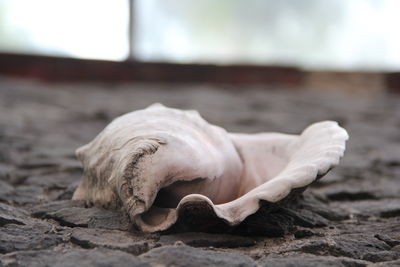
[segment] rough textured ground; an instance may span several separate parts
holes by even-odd
[[[0,266],[244,266],[400,266],[400,96],[378,96],[334,95],[303,91],[270,90],[266,88],[214,88],[206,85],[176,86],[157,85],[83,84],[71,85],[55,84],[49,85],[28,81],[18,81],[0,78]],[[74,155],[74,150],[91,139],[114,117],[129,111],[142,108],[154,102],[161,102],[172,107],[198,109],[206,119],[231,131],[251,132],[276,131],[298,133],[310,123],[328,119],[337,120],[348,130],[350,137],[346,154],[339,166],[304,193],[304,198],[291,207],[282,209],[270,216],[262,214],[246,227],[245,235],[198,233],[141,234],[133,231],[126,217],[118,211],[107,211],[69,200],[80,179],[81,167]]]

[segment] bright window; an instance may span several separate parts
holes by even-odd
[[[0,0],[0,47],[2,51],[75,57],[80,58],[115,60],[124,60],[128,54],[128,22],[129,14],[128,1],[124,0]]]
[[[129,0],[0,0],[0,52],[29,53],[82,58],[114,60],[123,60],[128,59],[130,47],[133,47],[133,58],[142,61],[187,63],[237,64],[286,65],[310,69],[367,70],[400,70],[400,34],[398,34],[400,25],[400,1],[396,0],[209,0],[131,0],[134,5],[134,16],[130,18],[130,13]],[[132,23],[133,32],[129,36],[130,19]]]
[[[288,65],[314,69],[400,69],[400,14],[400,1],[394,0],[235,0],[136,0],[137,13],[135,46],[137,58],[147,61],[168,61],[186,63],[200,62],[226,64],[246,63],[244,64]]]

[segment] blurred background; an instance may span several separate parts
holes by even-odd
[[[400,69],[400,35],[398,34],[400,2],[393,0],[374,0],[294,1],[252,0],[248,1],[232,0],[215,1],[179,0],[113,0],[55,0],[1,0],[0,27],[1,51],[92,59],[122,61],[129,58],[133,60],[157,62],[235,64],[284,65],[295,66],[307,69],[323,69],[387,71]]]
[[[330,0],[326,1],[310,0],[306,1],[286,0],[279,1],[267,0],[223,0],[219,1],[173,0],[36,0],[0,0],[0,74],[20,75],[50,80],[129,80],[134,81],[243,83],[275,85],[289,87],[326,88],[330,90],[340,90],[360,92],[379,92],[389,90],[398,90],[400,79],[397,73],[400,69],[400,37],[398,33],[400,2],[395,0]]]

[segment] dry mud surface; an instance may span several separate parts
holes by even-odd
[[[395,95],[365,96],[324,94],[299,90],[286,91],[255,88],[214,87],[205,85],[187,85],[71,84],[43,84],[31,81],[22,81],[0,78],[0,266],[277,266],[400,266],[400,97]],[[272,214],[262,214],[247,225],[241,235],[187,232],[182,233],[142,234],[133,230],[123,213],[85,206],[82,202],[70,200],[73,192],[79,183],[82,170],[73,150],[89,141],[114,117],[129,111],[142,108],[154,102],[161,102],[172,107],[198,109],[204,118],[231,131],[246,132],[272,131],[298,133],[311,123],[322,120],[337,120],[350,134],[347,151],[340,165],[319,181],[308,188],[296,205],[283,208]]]

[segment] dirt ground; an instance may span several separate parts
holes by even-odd
[[[51,84],[0,77],[0,266],[245,266],[400,266],[400,95],[360,95],[315,91],[275,89],[264,87],[146,84]],[[197,109],[205,119],[230,131],[251,133],[272,131],[298,134],[311,123],[324,120],[337,120],[349,133],[350,137],[344,157],[339,165],[317,183],[309,187],[295,208],[282,209],[271,227],[271,220],[264,215],[258,218],[257,229],[241,235],[200,233],[196,232],[144,234],[133,231],[123,212],[90,207],[70,199],[81,178],[82,169],[74,154],[75,149],[89,141],[115,117],[129,111],[143,108],[155,102],[160,102],[168,106],[186,109]]]

